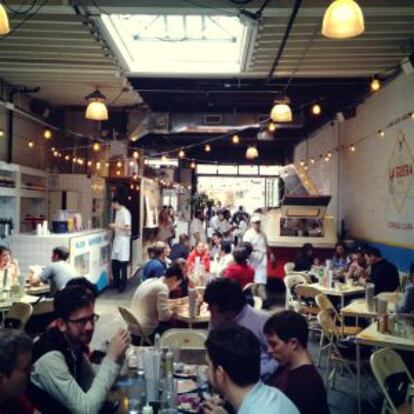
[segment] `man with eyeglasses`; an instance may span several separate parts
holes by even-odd
[[[95,375],[87,357],[88,346],[91,341],[98,316],[94,312],[94,298],[82,287],[76,286],[66,288],[56,294],[54,301],[54,306],[57,317],[57,327],[50,329],[43,334],[33,347],[33,371],[31,375],[31,383],[29,387],[29,396],[36,408],[44,414],[59,414],[72,413],[87,414],[98,413],[105,401],[108,393],[118,375],[121,361],[130,342],[129,334],[124,330],[120,330],[112,339],[108,348],[107,354]]]

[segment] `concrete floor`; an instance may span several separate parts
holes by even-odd
[[[130,302],[134,293],[138,282],[137,278],[133,278],[128,281],[128,286],[124,293],[119,293],[115,290],[107,289],[98,297],[96,304],[96,312],[101,316],[96,325],[95,334],[92,343],[92,349],[100,349],[103,342],[111,338],[120,327],[126,327],[117,309],[118,306],[124,306],[129,307]],[[355,393],[356,383],[355,378],[351,378],[350,374],[345,372],[341,375],[337,375],[335,389],[328,389],[328,400],[331,410],[331,414],[352,414],[357,413],[357,407]],[[372,376],[366,373],[362,377],[363,414],[376,414],[380,412],[380,406],[382,399],[378,388]],[[268,299],[265,304],[265,306],[273,311],[284,309],[284,294],[273,287],[268,293]],[[319,337],[317,333],[313,333],[310,337],[309,348],[310,353],[314,361],[316,362],[319,348]],[[324,381],[326,378],[326,360],[322,358],[322,363],[319,369]]]

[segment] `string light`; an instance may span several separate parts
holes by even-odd
[[[183,159],[185,157],[185,153],[184,150],[180,150],[178,154],[179,158]]]
[[[274,105],[271,111],[270,116],[271,120],[274,122],[291,122],[293,118],[291,109],[287,102],[279,102]]]
[[[132,155],[134,159],[138,159],[139,157],[139,152],[137,151],[133,151],[133,154]]]
[[[327,163],[329,161],[329,157],[327,154],[324,158],[324,159]]]
[[[129,166],[132,167],[134,166],[134,162],[133,161],[129,161]]]
[[[310,161],[312,165],[313,164],[315,163],[315,159],[312,157]]]
[[[275,132],[276,130],[276,124],[272,122],[269,122],[268,127],[269,132]]]
[[[315,115],[320,115],[321,113],[321,106],[318,104],[314,104],[312,107],[312,114]]]
[[[121,161],[117,161],[117,165],[116,163],[117,168],[121,168],[122,166],[122,162]]]
[[[414,119],[414,112],[411,113],[411,118]]]
[[[247,149],[245,156],[247,160],[252,160],[256,158],[258,158],[259,154],[257,148],[253,146],[249,146]]]
[[[378,78],[374,77],[370,85],[371,89],[371,91],[375,92],[377,91],[381,88],[381,84]]]
[[[138,177],[135,173],[133,176],[133,180],[135,181],[138,180]]]
[[[10,33],[10,28],[8,16],[7,12],[3,5],[0,2],[0,35],[6,35]]]
[[[149,159],[145,159],[144,162],[145,165],[149,165]]]
[[[134,189],[134,185],[132,183],[130,186],[131,191],[132,190]]]
[[[190,165],[191,170],[192,169],[195,169],[196,168],[196,164],[193,160]]]
[[[97,161],[99,162],[96,162],[96,169],[99,170],[101,169],[101,162]]]
[[[59,155],[58,151],[55,150],[53,153],[54,156],[57,157],[58,157],[58,153]]]
[[[383,130],[379,130],[378,133],[381,138],[385,136],[385,132]]]
[[[70,156],[68,155],[66,155],[65,158],[66,161],[69,161],[70,160]]]
[[[47,140],[52,138],[52,131],[50,129],[46,128],[43,133],[44,138],[47,139]]]
[[[308,166],[306,163],[304,166],[304,170],[307,171],[308,170]]]
[[[89,168],[92,164],[92,161],[89,160],[87,163],[87,165]]]
[[[34,147],[34,143],[33,140],[30,139],[28,142],[28,144],[27,144],[30,149],[32,149]]]
[[[57,149],[54,147],[52,147],[51,150],[53,152]]]
[[[1,128],[0,131],[0,137],[4,137],[5,133],[4,129]]]
[[[332,156],[332,154],[329,150],[327,153],[328,158],[331,158]]]
[[[240,139],[238,135],[236,134],[235,133],[232,137],[232,143],[234,144],[238,144],[240,141]]]
[[[211,150],[211,146],[208,144],[206,144],[204,148],[205,152],[210,152]]]
[[[355,150],[356,150],[354,145],[353,144],[350,146],[350,150],[353,152],[355,152]]]
[[[94,142],[93,146],[93,150],[95,151],[99,151],[101,148],[101,146],[99,142]]]
[[[73,157],[72,162],[75,163],[77,162],[77,158],[75,157]]]
[[[78,164],[81,165],[85,164],[84,163],[84,160],[80,158],[78,160]]]
[[[105,162],[105,167],[109,168],[108,167],[110,166],[109,162]]]
[[[116,173],[117,176],[120,176],[121,175],[121,171],[117,170]]]
[[[300,166],[304,167],[303,166],[305,165],[305,161],[303,160],[300,161]]]

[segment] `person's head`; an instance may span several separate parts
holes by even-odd
[[[248,252],[246,248],[241,246],[239,246],[235,248],[233,252],[233,256],[236,263],[241,265],[245,264],[249,256]]]
[[[97,298],[98,292],[97,287],[85,277],[75,277],[77,278],[73,278],[69,281],[67,283],[65,287],[81,287],[89,294],[95,299]]]
[[[164,258],[165,256],[165,251],[166,243],[165,243],[161,241],[156,241],[152,247],[153,251],[153,258]]]
[[[69,249],[63,246],[58,246],[60,247],[55,247],[52,251],[52,262],[62,261],[66,261],[69,257]]]
[[[168,224],[170,220],[170,216],[169,211],[167,208],[162,208],[159,214],[159,224],[164,225]]]
[[[23,331],[8,329],[0,329],[0,405],[4,402],[18,397],[23,394],[29,379],[31,364],[31,358],[32,340]]]
[[[206,287],[204,294],[204,301],[208,304],[212,319],[221,324],[225,324],[233,321],[236,315],[238,315],[247,303],[241,287],[236,281],[225,278],[217,278],[210,282]]]
[[[242,247],[246,249],[248,256],[249,257],[253,251],[253,246],[250,242],[244,241],[239,244],[239,247]]]
[[[169,244],[167,243],[165,243],[164,252],[164,257],[169,257],[171,253],[171,248]]]
[[[202,210],[197,210],[195,214],[195,217],[200,220],[203,221],[204,221],[205,216],[204,215],[204,211]]]
[[[232,247],[232,246],[231,242],[226,241],[222,241],[220,245],[220,252],[223,256],[231,253]]]
[[[111,200],[111,205],[114,210],[119,210],[122,206],[123,203],[122,202],[120,197],[116,196],[114,196]]]
[[[187,234],[183,233],[181,235],[180,233],[179,239],[179,243],[188,247],[189,247],[190,242],[189,241],[189,236]]]
[[[11,251],[8,247],[4,246],[0,246],[0,267],[3,267],[7,265],[11,259]]]
[[[302,352],[307,349],[308,335],[309,333],[306,319],[300,314],[291,310],[287,310],[275,314],[268,319],[264,326],[264,332],[267,338],[269,345],[269,351],[273,356],[273,358],[283,365],[289,365],[297,354]]]
[[[243,212],[244,210],[243,206],[239,206],[239,212]]]
[[[359,266],[364,267],[366,266],[366,262],[363,250],[361,249],[356,249],[358,250],[354,250],[352,254],[352,261],[353,263],[357,263]]]
[[[372,265],[377,263],[378,262],[382,259],[381,253],[378,248],[372,247],[368,247],[365,251],[365,258],[367,262],[368,265]]]
[[[217,213],[218,217],[219,217],[220,221],[224,219],[225,208],[224,210],[224,208],[220,208]]]
[[[208,377],[211,385],[226,396],[234,389],[243,388],[256,384],[259,380],[260,376],[260,343],[254,334],[246,328],[239,326],[230,326],[216,328],[210,332],[205,344],[207,352]]]
[[[56,293],[54,300],[54,308],[57,318],[58,326],[59,330],[67,336],[72,342],[83,345],[88,345],[91,341],[94,331],[96,321],[98,317],[94,312],[94,299],[83,287],[77,286],[63,288],[65,289]]]
[[[166,271],[164,277],[165,284],[168,286],[169,291],[172,291],[178,288],[183,278],[183,274],[181,268],[177,263],[173,263]]]
[[[213,242],[215,246],[219,246],[221,243],[223,239],[223,237],[222,233],[218,232],[215,232],[212,237]]]
[[[251,223],[252,228],[258,232],[261,228],[261,217],[258,215],[253,215],[250,221]]]
[[[230,210],[226,209],[225,208],[224,215],[224,219],[225,219],[229,221],[231,218],[231,214]]]
[[[206,252],[207,248],[206,243],[202,241],[199,241],[196,246],[195,249],[198,255],[202,255]]]
[[[302,246],[301,251],[304,257],[312,258],[314,253],[314,249],[312,244],[310,243],[306,243]]]
[[[180,268],[184,278],[185,277],[188,275],[188,270],[189,270],[188,266],[188,262],[184,258],[180,258],[175,261],[175,262]]]
[[[343,241],[340,241],[336,243],[335,248],[335,256],[338,258],[346,258],[348,253],[348,249],[346,245]]]

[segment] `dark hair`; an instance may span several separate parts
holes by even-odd
[[[96,298],[98,293],[97,287],[87,279],[84,277],[76,277],[67,282],[66,286],[64,287],[80,287],[84,288],[86,292],[92,294],[93,298]]]
[[[184,243],[189,240],[189,236],[187,234],[183,233],[179,235],[179,241],[180,243]]]
[[[342,241],[338,241],[335,245],[335,251],[334,256],[337,257],[336,249],[341,246],[344,250],[344,255],[347,256],[348,250],[348,248],[346,244]]]
[[[237,264],[242,264],[246,263],[247,259],[249,255],[247,250],[246,247],[239,247],[241,246],[234,248],[233,255],[234,259]]]
[[[66,247],[62,246],[58,246],[60,247],[55,247],[52,251],[53,255],[54,255],[58,256],[59,260],[66,261],[69,257],[69,251]]]
[[[10,248],[6,246],[0,245],[0,254],[3,254],[5,252],[11,252],[11,249]]]
[[[0,329],[0,373],[9,377],[16,367],[19,355],[30,352],[32,348],[32,341],[30,337],[20,330],[8,329]]]
[[[374,256],[380,258],[382,257],[381,254],[380,250],[374,247],[367,247],[365,250],[365,254],[368,256]]]
[[[221,238],[222,240],[223,236],[221,232],[214,232],[213,235],[213,237]]]
[[[264,331],[265,335],[277,335],[282,341],[286,342],[293,338],[297,339],[303,348],[307,348],[308,337],[309,331],[306,319],[300,314],[291,310],[285,310],[277,313],[271,316],[266,322],[264,326]]]
[[[202,210],[197,210],[195,213],[195,217],[197,218],[201,218],[200,217],[202,214]]]
[[[179,258],[177,259],[172,263],[177,265],[179,266],[183,266],[181,265],[187,264],[187,260],[183,258]]]
[[[227,254],[231,253],[232,246],[231,242],[226,241],[222,241],[220,245],[221,250],[225,253]]]
[[[234,312],[237,314],[241,311],[246,304],[246,299],[240,286],[236,281],[225,278],[217,278],[209,283],[206,287],[204,295],[204,300],[209,306],[214,305],[218,306],[220,312],[225,312],[229,311]]]
[[[54,309],[57,317],[67,321],[70,317],[70,315],[78,310],[83,308],[94,304],[94,299],[91,294],[86,291],[84,287],[78,286],[69,286],[71,287],[66,287],[62,290],[57,292],[54,299]]]
[[[183,279],[183,274],[181,269],[178,263],[173,263],[167,268],[165,274],[163,275],[167,278],[168,278],[176,277],[178,281]]]
[[[208,355],[214,367],[221,366],[234,383],[241,387],[244,387],[258,382],[260,375],[260,343],[254,334],[247,329],[241,326],[228,326],[215,329],[211,331],[205,343]]]
[[[121,204],[121,200],[119,196],[114,196],[111,198],[111,202],[113,203],[117,203]]]
[[[158,241],[154,243],[152,247],[152,252],[154,257],[159,257],[160,255],[164,253],[165,247],[166,247],[164,242],[160,241]]]
[[[244,247],[247,251],[248,257],[250,256],[254,249],[251,243],[246,241],[244,241],[239,244],[239,247]]]
[[[312,244],[310,243],[305,243],[301,248],[302,252],[306,253],[307,251],[311,249],[314,250],[314,248]]]

